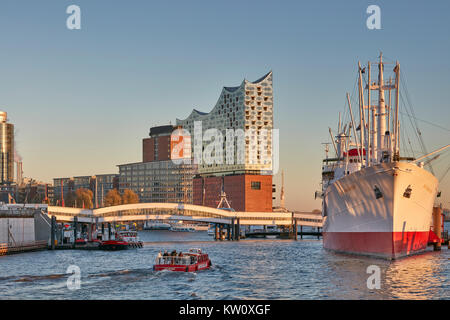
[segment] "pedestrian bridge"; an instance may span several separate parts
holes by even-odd
[[[238,212],[208,207],[189,204],[175,203],[138,203],[136,204],[130,204],[106,207],[97,209],[86,209],[52,206],[48,206],[47,213],[50,216],[55,216],[57,221],[72,222],[76,216],[79,223],[87,223],[130,222],[135,221],[158,220],[180,220],[224,224],[231,224],[239,218],[239,225],[292,225],[296,219],[298,225],[316,227],[322,227],[323,223],[321,213],[299,212]]]

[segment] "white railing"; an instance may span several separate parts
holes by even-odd
[[[195,264],[197,261],[196,257],[192,256],[164,256],[156,258],[155,263],[156,264],[161,265],[165,264],[176,265],[188,265]]]

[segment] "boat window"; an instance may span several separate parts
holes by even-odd
[[[405,198],[410,198],[411,196],[412,188],[411,190],[411,185],[408,185],[408,186],[405,191],[403,195]]]
[[[375,185],[374,190],[376,198],[377,199],[382,198],[383,196],[383,195],[379,188],[377,188],[379,187]]]

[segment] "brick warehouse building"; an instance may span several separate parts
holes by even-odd
[[[217,164],[198,163],[198,170],[193,180],[193,204],[217,207],[220,200],[220,193],[223,188],[232,207],[235,211],[257,211],[268,212],[272,211],[272,140],[273,118],[273,100],[272,71],[261,78],[253,82],[244,79],[240,86],[234,87],[224,87],[214,108],[208,113],[201,112],[194,109],[187,119],[181,120],[177,119],[176,124],[187,130],[191,135],[193,156],[196,148],[195,133],[196,123],[201,122],[202,135],[209,129],[216,129],[223,133],[226,141],[226,129],[240,130],[245,133],[245,142],[239,151],[239,146],[233,146],[232,157],[234,161]],[[203,151],[207,148],[208,141],[201,140],[199,148]],[[228,153],[227,144],[223,143],[223,154]],[[264,152],[266,157],[262,157]]]

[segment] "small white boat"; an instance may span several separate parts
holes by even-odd
[[[172,226],[168,223],[166,223],[159,221],[153,221],[149,222],[146,222],[143,229],[146,230],[169,230],[171,227]]]
[[[203,231],[207,231],[209,226],[209,224],[195,223],[184,223],[180,220],[179,222],[172,224],[169,230],[171,231],[190,232]]]
[[[196,231],[195,228],[192,227],[187,225],[174,225],[169,228],[170,231],[181,232],[194,232]]]

